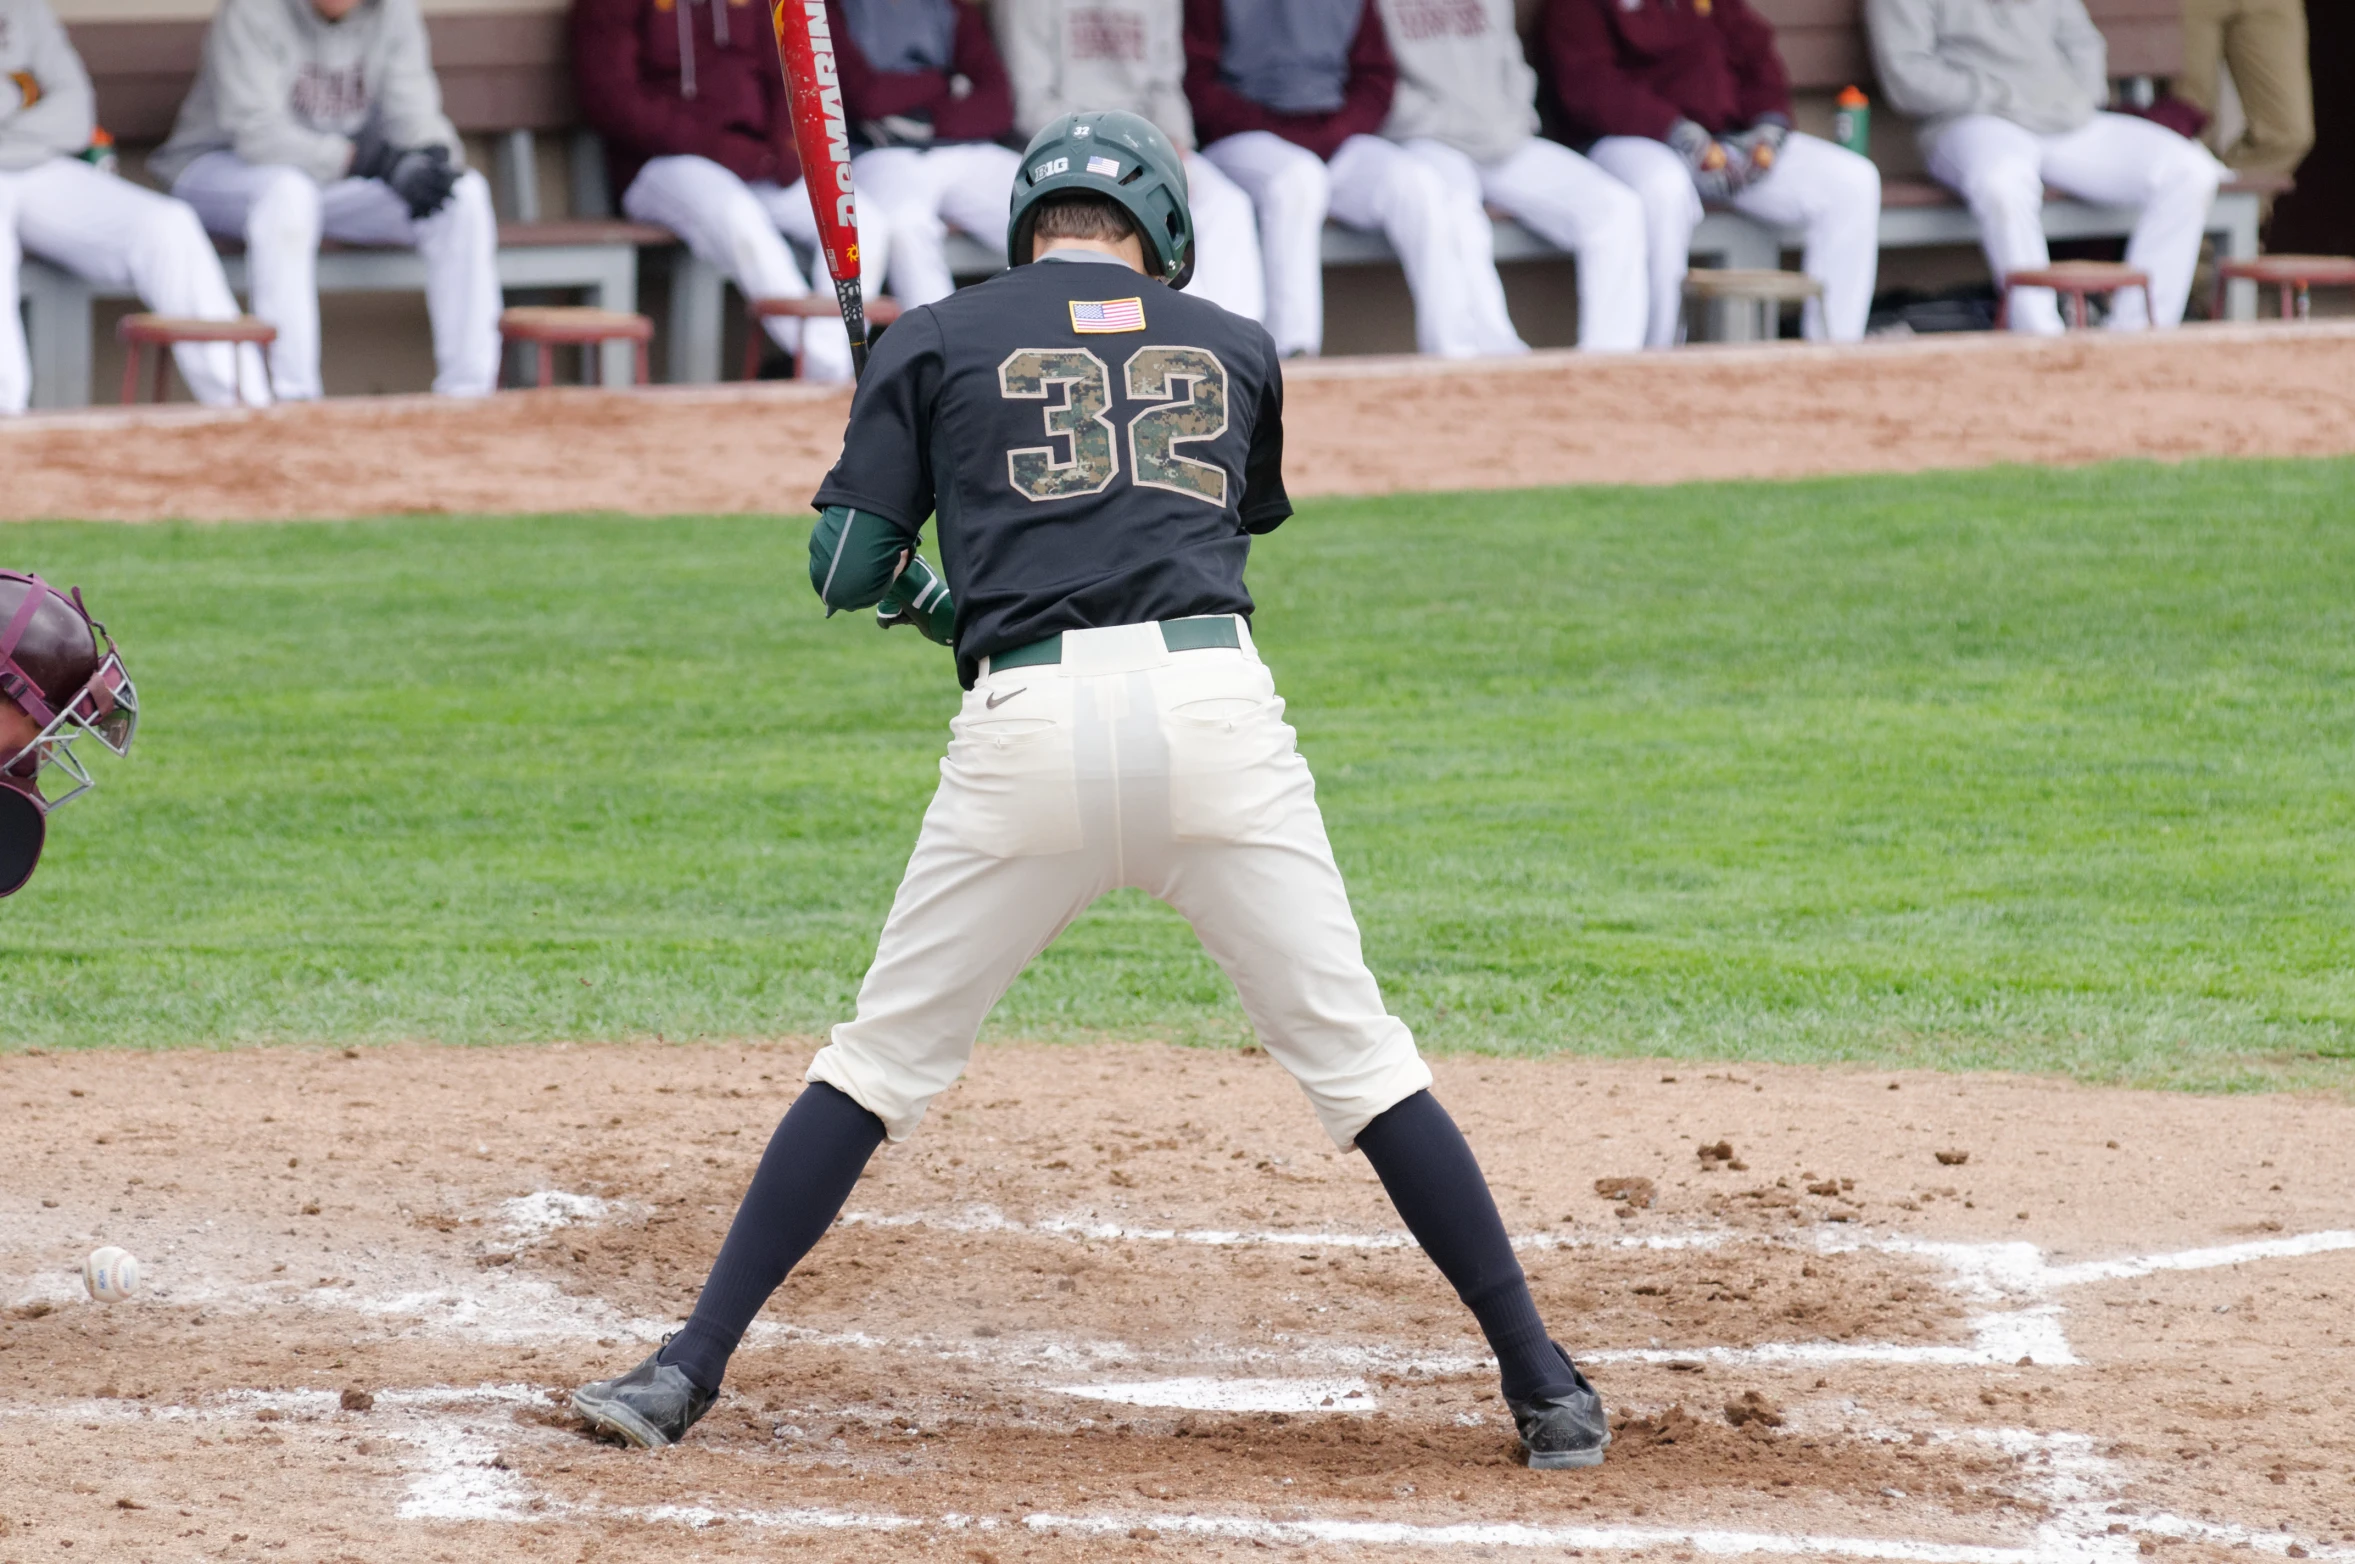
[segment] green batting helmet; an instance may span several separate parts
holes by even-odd
[[[1182,289],[1193,275],[1195,239],[1182,158],[1168,138],[1147,119],[1124,110],[1067,114],[1041,130],[1030,142],[1014,184],[1008,234],[1009,262],[1016,265],[1028,262],[1040,201],[1057,195],[1083,193],[1107,197],[1130,216],[1141,236],[1149,275]]]

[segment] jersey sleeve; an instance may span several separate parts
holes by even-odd
[[[931,458],[932,419],[943,374],[944,342],[934,311],[922,308],[910,311],[882,334],[854,396],[842,454],[812,501],[814,509],[839,506],[879,515],[903,530],[912,542],[935,507],[935,479]]]
[[[1272,343],[1263,330],[1260,334],[1265,370],[1246,460],[1240,518],[1245,531],[1256,535],[1271,531],[1294,513],[1283,480],[1282,383],[1280,361]]]

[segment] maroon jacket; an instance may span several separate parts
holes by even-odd
[[[728,43],[717,42],[711,0],[689,0],[695,94],[685,96],[677,0],[574,0],[571,21],[572,62],[582,118],[605,139],[614,191],[618,197],[647,161],[657,156],[693,154],[715,161],[747,181],[768,180],[789,186],[800,176],[773,33],[766,8],[746,0],[728,0]]]
[[[1184,42],[1186,57],[1185,90],[1194,115],[1198,143],[1205,147],[1222,138],[1250,130],[1267,130],[1328,160],[1352,134],[1379,134],[1390,108],[1398,74],[1375,0],[1365,0],[1361,24],[1349,51],[1349,76],[1342,105],[1328,115],[1279,113],[1223,84],[1220,70],[1224,40],[1223,0],[1184,0]]]
[[[1677,118],[1690,118],[1715,134],[1744,128],[1768,113],[1790,118],[1789,80],[1775,47],[1771,26],[1744,0],[1546,0],[1540,23],[1540,68],[1571,140],[1623,135],[1664,139]]]
[[[853,126],[889,115],[928,113],[937,142],[988,142],[1008,136],[1013,127],[1013,103],[1010,82],[981,6],[971,0],[959,0],[950,71],[925,70],[904,72],[878,70],[864,57],[848,27],[841,0],[827,1],[845,107]],[[959,74],[971,82],[971,90],[962,100],[952,95],[951,78]]]

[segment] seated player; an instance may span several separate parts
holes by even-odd
[[[890,289],[905,306],[940,300],[955,288],[943,250],[948,228],[955,227],[993,250],[1001,240],[1000,215],[1018,164],[1018,154],[998,142],[1012,130],[1011,90],[982,8],[968,0],[827,0],[837,65],[854,142],[853,176],[860,193],[862,248],[879,227],[888,235]]]
[[[1398,76],[1375,0],[1186,0],[1186,86],[1206,158],[1250,194],[1256,207],[1267,277],[1267,328],[1285,357],[1321,352],[1324,320],[1321,245],[1325,220],[1382,232],[1399,256],[1413,301],[1419,350],[1451,357],[1527,350],[1515,335],[1484,330],[1469,298],[1501,287],[1484,246],[1487,226],[1469,243],[1459,197],[1438,169],[1381,136]]]
[[[1869,315],[1877,270],[1880,176],[1869,159],[1792,129],[1789,84],[1768,23],[1744,0],[1543,0],[1539,65],[1558,111],[1563,139],[1588,144],[1586,155],[1634,189],[1645,207],[1650,278],[1648,345],[1661,348],[1677,342],[1691,235],[1711,200],[1764,222],[1804,229],[1803,270],[1822,285],[1823,295],[1803,308],[1803,331],[1810,340],[1853,341],[1861,338]]]
[[[633,219],[667,227],[750,298],[795,298],[808,294],[810,285],[789,241],[814,253],[820,251],[816,221],[795,152],[776,46],[767,11],[750,0],[575,0],[571,21],[572,61],[584,121],[603,137],[622,210]],[[849,341],[839,318],[830,313],[807,321],[777,316],[762,323],[777,346],[794,356],[802,379],[839,383],[853,376]],[[862,279],[879,292],[888,242],[878,225],[861,248]]]
[[[78,590],[63,594],[32,573],[0,571],[0,898],[13,894],[31,878],[45,842],[46,816],[95,785],[72,745],[86,735],[117,756],[127,754],[137,727],[138,699],[111,639],[83,608]]]
[[[30,371],[18,300],[20,255],[25,250],[101,285],[132,288],[151,311],[170,316],[226,321],[240,314],[216,255],[193,211],[183,204],[102,170],[78,156],[94,142],[94,98],[88,74],[46,0],[0,0],[0,302],[0,414],[22,413],[29,403]],[[221,344],[189,344],[174,349],[182,376],[197,400],[217,405],[237,402],[241,378],[247,402],[270,400],[257,350]]]
[[[1015,130],[1026,138],[1066,114],[1088,110],[1125,110],[1152,121],[1182,152],[1201,259],[1188,291],[1256,322],[1265,316],[1265,279],[1256,216],[1250,198],[1196,150],[1193,117],[1185,96],[1182,0],[998,0],[997,35],[1013,87]]]
[[[1940,4],[1929,0],[1870,0],[1866,13],[1873,54],[1887,100],[1920,120],[1920,144],[1931,175],[1963,196],[1974,216],[1994,276],[2048,264],[2042,217],[2046,184],[2093,202],[2139,206],[2125,260],[2149,274],[2151,299],[2132,289],[2114,294],[2108,324],[2120,330],[2181,323],[2196,268],[2206,215],[2225,170],[2203,146],[2148,119],[2101,111],[2108,97],[2106,44],[2079,0],[2005,0],[2001,6]],[[2051,335],[2065,330],[2054,292],[2023,288],[2010,296],[2009,323],[2013,331]]]
[[[1643,345],[1647,321],[1644,208],[1630,189],[1578,153],[1537,135],[1536,79],[1517,31],[1513,0],[1381,0],[1399,78],[1384,134],[1436,169],[1457,205],[1456,228],[1471,254],[1464,305],[1481,352],[1502,353],[1521,350],[1494,270],[1489,205],[1513,216],[1553,244],[1577,256],[1579,346],[1592,350],[1631,350]]]
[[[1266,330],[1185,293],[1195,249],[1180,154],[1147,120],[1112,112],[1066,116],[1030,142],[1008,223],[1010,271],[901,319],[882,338],[853,403],[842,457],[817,494],[809,578],[830,610],[866,607],[952,647],[965,696],[931,805],[851,1019],[811,1061],[807,1086],[776,1129],[688,1325],[630,1372],[574,1391],[573,1407],[600,1429],[641,1447],[673,1444],[710,1406],[749,1321],[832,1223],[879,1143],[906,1139],[964,1069],[985,1016],[1033,957],[1104,893],[1137,886],[1180,910],[1233,982],[1265,1048],[1294,1075],[1336,1146],[1362,1151],[1416,1239],[1473,1312],[1500,1363],[1503,1392],[1533,1468],[1597,1466],[1610,1437],[1599,1396],[1546,1332],[1476,1159],[1430,1088],[1431,1074],[1370,973],[1307,769],[1250,631],[1244,572],[1252,542],[1284,521],[1280,362]],[[954,592],[915,552],[932,517]]]
[[[223,0],[206,33],[200,72],[169,139],[148,165],[216,234],[245,243],[253,312],[278,328],[268,356],[274,389],[281,399],[314,399],[322,394],[315,258],[321,239],[415,248],[423,257],[436,367],[435,392],[481,396],[496,388],[500,356],[496,225],[488,182],[465,167],[459,135],[443,112],[417,0]]]

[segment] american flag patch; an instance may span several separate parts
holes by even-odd
[[[1125,299],[1106,301],[1071,301],[1069,305],[1073,331],[1079,334],[1100,334],[1142,331],[1146,326],[1140,296]]]
[[[1119,176],[1121,166],[1117,159],[1103,156],[1091,156],[1086,166],[1086,173],[1111,177]]]

